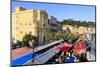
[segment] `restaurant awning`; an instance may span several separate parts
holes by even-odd
[[[72,44],[64,43],[62,47],[61,46],[60,51],[66,52],[70,51],[69,50],[72,46]]]
[[[79,45],[79,43],[75,46],[74,51],[76,52],[83,53],[81,52],[86,52],[86,44],[84,38]]]

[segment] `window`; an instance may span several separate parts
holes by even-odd
[[[30,26],[33,24],[29,23],[29,27]]]
[[[45,27],[45,24],[42,25]]]
[[[22,23],[19,24],[22,25]]]
[[[30,30],[29,34],[33,33],[31,32]]]
[[[50,24],[50,20],[48,20],[48,24]]]
[[[36,32],[39,34],[39,31]]]
[[[20,33],[22,34],[24,32],[21,31]]]
[[[44,14],[44,20],[46,18]]]
[[[18,27],[16,27],[16,30],[18,30]]]

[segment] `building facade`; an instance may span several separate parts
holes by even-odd
[[[57,19],[55,17],[51,16],[49,16],[48,19],[49,26],[50,32],[52,36],[56,36],[55,35],[57,31]]]
[[[62,24],[58,22],[56,18],[54,16],[50,16],[48,17],[49,29],[51,33],[53,37],[54,36],[55,36],[57,32],[61,31],[62,33]]]
[[[95,28],[89,27],[80,26],[80,27],[69,25],[63,25],[62,29],[64,30],[62,31],[68,31],[69,29],[72,33],[77,34],[93,34],[91,33],[95,34]]]
[[[75,27],[71,25],[63,25],[62,29],[64,30],[62,31],[68,32],[70,29],[71,33],[77,34],[78,33],[78,29],[75,25]]]
[[[44,35],[45,36],[48,32],[49,30],[48,26],[49,28],[48,23],[48,15],[45,10],[33,10],[35,9],[28,10],[24,8],[20,7],[17,7],[15,11],[15,12],[12,13],[12,36],[14,40],[18,40],[22,41],[22,39],[25,34],[29,34],[29,33],[39,38],[39,43],[42,43],[45,39]]]

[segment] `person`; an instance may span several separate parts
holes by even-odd
[[[70,63],[74,62],[75,58],[76,57],[71,56],[69,58],[68,56],[66,62]]]
[[[79,62],[79,54],[77,52],[73,52],[73,55],[75,58],[74,62]]]
[[[61,56],[59,58],[59,63],[62,63]]]
[[[87,62],[88,61],[84,53],[82,53],[80,58],[79,59],[80,62]]]
[[[59,63],[59,58],[56,58],[55,61],[57,63]]]
[[[71,47],[69,53],[70,51],[70,55],[71,57],[74,51],[74,47],[73,46]]]

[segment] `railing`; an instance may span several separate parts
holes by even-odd
[[[60,51],[56,49],[59,47],[59,44],[57,48],[57,46],[51,49],[50,49],[42,54],[38,56],[35,58],[34,59],[34,63],[37,64],[44,64],[45,63],[51,58],[59,52]]]
[[[33,63],[40,64],[44,63],[57,53],[60,51],[56,50],[56,48],[52,48],[47,51],[41,54],[34,58],[34,57],[23,64],[27,64],[32,61],[32,59],[36,61]],[[62,38],[61,40],[55,41],[46,45],[41,46],[34,49],[34,53],[44,49],[46,48],[54,45],[62,42],[63,40]],[[41,61],[42,61],[42,62],[41,63]]]
[[[46,45],[40,46],[35,48],[34,51],[34,52],[45,49],[46,48],[54,45],[63,41],[64,41],[62,38],[61,40],[55,41]]]

